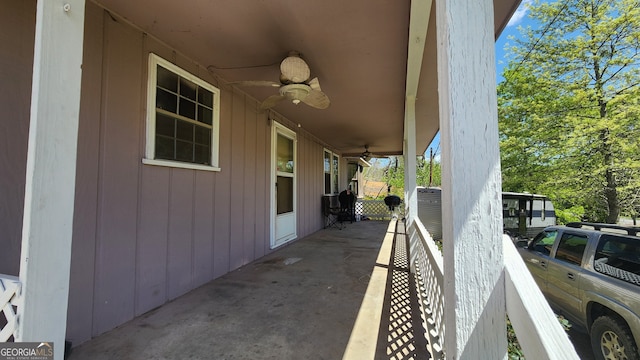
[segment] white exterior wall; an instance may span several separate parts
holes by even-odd
[[[501,188],[494,53],[493,2],[488,0],[470,2],[466,0],[436,1],[438,49],[438,79],[442,160],[442,194],[445,289],[445,350],[447,359],[506,359],[507,353],[504,281],[502,271],[503,263],[501,211]]]

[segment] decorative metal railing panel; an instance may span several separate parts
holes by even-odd
[[[389,220],[394,217],[402,219],[405,215],[404,203],[402,203],[393,210],[392,212],[388,207],[383,200],[366,200],[358,199],[355,204],[355,213],[357,219],[384,220]]]
[[[18,325],[18,311],[19,303],[21,300],[21,283],[17,277],[13,276],[0,274],[0,342],[4,342],[15,341],[17,337]]]
[[[443,258],[435,243],[421,222],[416,218],[409,230],[411,262],[411,269],[415,276],[420,300],[420,304],[426,321],[425,328],[429,329],[429,334],[432,353],[435,359],[442,359],[445,357],[444,350],[444,336],[445,332],[444,311],[444,294],[443,287],[444,283],[443,262]]]

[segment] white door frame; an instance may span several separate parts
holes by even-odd
[[[271,183],[270,206],[270,248],[273,249],[297,238],[297,138],[297,134],[288,128],[273,120],[272,125],[271,144],[270,183]],[[289,173],[281,173],[277,171],[277,138],[278,134],[287,137],[293,141],[293,161],[294,165],[293,170],[293,212],[281,215],[277,215],[277,211],[276,184],[278,175],[289,175]],[[287,226],[287,231],[283,234],[279,234],[278,224],[283,224],[284,222]]]

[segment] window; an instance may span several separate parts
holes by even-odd
[[[531,243],[531,249],[546,255],[550,254],[554,244],[557,234],[557,230],[553,230],[549,231],[545,231],[537,235]]]
[[[218,170],[219,102],[219,90],[211,85],[154,54],[150,54],[148,84],[146,152],[143,161],[146,164],[206,170]]]
[[[339,157],[335,154],[330,151],[325,149],[324,152],[324,191],[325,195],[333,194],[337,194],[339,191]]]
[[[349,186],[353,194],[357,196],[358,194],[358,175],[359,167],[360,165],[356,163],[348,163],[347,168],[347,178],[350,179]]]
[[[594,266],[595,270],[624,280],[634,282],[629,280],[639,280],[633,283],[640,284],[640,279],[636,276],[632,276],[613,269],[611,267],[640,276],[640,246],[636,237],[619,236],[606,234],[601,236],[596,252]]]
[[[578,265],[580,265],[582,260],[583,254],[587,244],[587,236],[568,233],[564,233],[561,238],[557,249],[555,258],[561,260]]]

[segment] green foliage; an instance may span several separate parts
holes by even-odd
[[[387,184],[391,186],[391,190],[390,194],[397,195],[403,197],[404,187],[404,158],[401,156],[390,157],[388,166],[385,170],[382,178]],[[431,186],[440,186],[441,184],[441,167],[439,162],[434,161],[432,162],[427,159],[417,159],[416,178],[417,186],[430,186],[429,180],[431,179]]]
[[[384,179],[391,188],[389,195],[396,195],[402,198],[404,197],[404,160],[402,156],[395,157],[390,157],[389,165],[385,173]]]
[[[560,211],[572,209],[568,217],[581,206],[584,210],[580,216],[585,220],[604,222],[615,222],[621,212],[631,214],[640,210],[640,72],[638,60],[640,56],[640,0],[623,0],[604,2],[596,0],[569,0],[554,2],[534,2],[529,13],[542,25],[539,30],[521,29],[523,36],[510,50],[512,57],[503,75],[505,80],[498,85],[498,97],[503,189],[507,191],[542,193],[548,195]]]
[[[570,222],[577,222],[582,220],[584,216],[584,207],[578,205],[564,210],[558,209],[555,210],[556,218],[558,224],[566,224]]]

